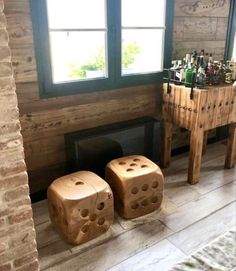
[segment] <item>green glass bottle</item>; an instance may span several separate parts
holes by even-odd
[[[186,71],[185,80],[185,86],[187,87],[191,87],[195,76],[196,68],[194,64],[195,63],[189,63],[188,67]]]

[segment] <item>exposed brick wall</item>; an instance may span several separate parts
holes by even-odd
[[[27,270],[33,271],[38,269],[38,258],[35,239],[35,233],[32,215],[31,203],[29,196],[28,180],[24,158],[22,138],[20,131],[19,115],[15,90],[15,84],[13,76],[11,61],[11,53],[8,44],[8,34],[6,28],[6,19],[4,13],[4,1],[0,0],[0,271],[16,270],[20,271]]]

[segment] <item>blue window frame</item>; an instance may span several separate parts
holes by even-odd
[[[231,60],[233,57],[235,62],[236,60],[236,4],[235,0],[231,0],[230,9],[229,19],[228,24],[228,28],[226,44],[225,56],[225,60]]]
[[[105,90],[152,83],[161,83],[163,67],[167,67],[171,64],[174,0],[88,0],[84,1],[80,0],[31,0],[32,17],[33,25],[40,97],[44,98]],[[149,15],[142,16],[141,11]],[[94,2],[97,6],[90,8]]]

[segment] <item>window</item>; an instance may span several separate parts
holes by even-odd
[[[33,0],[31,1],[38,72],[40,91],[42,97],[66,95],[82,92],[94,91],[117,88],[140,84],[144,84],[161,81],[164,59],[164,49],[168,56],[165,61],[170,63],[171,49],[171,38],[173,14],[173,0],[167,0],[82,0]],[[166,9],[168,13],[168,21],[166,17]]]
[[[122,18],[122,75],[143,73],[160,72],[163,68],[163,64],[165,19],[165,1],[161,0],[141,0],[137,1],[131,0],[122,0],[122,10],[121,14]]]
[[[48,20],[49,36],[50,52],[52,67],[52,75],[53,83],[69,82],[76,80],[83,80],[100,77],[107,77],[107,60],[106,62],[107,48],[106,43],[107,31],[105,11],[105,0],[68,0],[64,1],[52,0],[46,0],[47,4]],[[65,17],[65,21],[61,19]]]
[[[233,0],[231,0],[230,11],[229,21],[228,25],[228,29],[227,33],[228,33],[227,39],[226,46],[225,60],[229,60],[234,59],[235,62],[236,60],[236,2]]]

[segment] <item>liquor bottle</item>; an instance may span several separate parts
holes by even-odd
[[[227,65],[232,72],[232,79],[235,80],[236,80],[236,62],[233,60],[229,61],[227,61]]]
[[[214,82],[214,69],[213,65],[211,61],[208,62],[207,71],[207,84],[210,86],[212,86]]]
[[[187,67],[188,67],[188,65],[191,61],[191,56],[188,52],[188,55],[187,53],[185,58]]]
[[[206,75],[205,71],[204,62],[203,58],[201,58],[198,69],[196,77],[196,84],[198,88],[205,88],[206,82]]]
[[[208,63],[211,62],[209,63],[213,63],[213,58],[212,53],[210,53]]]
[[[208,63],[210,63],[206,60],[209,60],[208,54],[209,55],[208,53],[205,53],[205,59],[204,57],[205,63],[205,72],[207,76],[208,70]]]
[[[229,68],[229,64],[227,61],[227,65],[225,71],[225,83],[230,84],[233,82],[233,78],[231,69]]]
[[[205,50],[203,49],[201,49],[200,56],[202,58],[204,58],[205,54]]]
[[[186,73],[191,59],[191,55],[190,54],[186,54],[185,61],[184,69],[183,74],[183,82],[185,82],[186,78]]]
[[[198,56],[197,51],[193,51],[191,57],[191,62],[193,65],[197,65],[197,54]]]
[[[186,71],[185,82],[185,86],[187,87],[191,87],[193,83],[195,76],[196,68],[194,64],[194,58],[191,59],[191,64],[190,62]]]
[[[202,60],[200,56],[197,56],[197,66],[196,64],[197,69],[201,66]]]
[[[225,81],[225,73],[224,60],[220,60],[219,68],[219,72],[220,84],[223,84]]]
[[[205,58],[205,51],[206,50],[202,49],[200,55],[200,62],[203,63],[202,66],[205,70],[207,66],[207,64]]]
[[[185,81],[185,77],[186,73],[185,74],[186,64],[186,58],[183,58],[183,62],[182,67],[180,73],[181,71],[182,81],[183,83]]]
[[[213,83],[215,85],[219,85],[220,83],[220,72],[219,65],[220,65],[219,61],[214,61],[213,68],[214,66],[214,70]]]
[[[172,63],[172,67],[170,69],[170,79],[175,80],[175,72],[178,65],[178,61],[177,60],[173,60]]]
[[[178,64],[176,68],[176,74],[175,72],[176,76],[176,80],[180,82],[176,84],[181,84],[183,79],[182,80],[183,74],[183,67],[182,60],[178,60]]]

